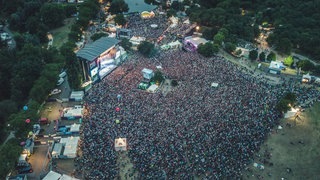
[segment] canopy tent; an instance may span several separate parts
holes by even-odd
[[[143,83],[143,82],[139,84],[138,87],[139,89],[146,90],[147,89],[149,85],[147,83]]]
[[[147,90],[148,92],[155,93],[158,88],[158,85],[154,84],[150,86]]]
[[[286,118],[294,117],[298,111],[297,109],[291,108],[291,110],[287,111],[284,115],[285,119]]]
[[[218,87],[219,84],[218,83],[214,83],[214,81],[211,85],[211,87],[215,87],[214,88]]]
[[[74,158],[76,157],[77,149],[78,145],[79,137],[74,137],[70,136],[72,137],[62,138],[61,137],[60,143],[61,143],[65,145],[65,149],[63,153],[63,155],[67,157],[68,158]]]
[[[76,101],[82,101],[84,96],[84,92],[82,91],[72,91],[70,97],[70,99],[72,99]]]
[[[306,83],[311,81],[312,78],[309,73],[302,76],[302,82],[306,82]]]
[[[75,124],[75,123],[71,125],[70,128],[70,132],[79,132],[80,130],[80,124]]]
[[[276,61],[271,61],[270,65],[269,66],[270,69],[276,69],[281,70],[287,67],[285,65],[284,66],[282,62]]]
[[[118,151],[127,151],[127,142],[126,138],[118,138],[116,139],[115,140],[115,150]]]
[[[142,70],[143,77],[146,79],[150,79],[149,80],[154,76],[154,74],[153,70],[145,68]]]

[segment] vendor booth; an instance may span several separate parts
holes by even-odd
[[[115,140],[115,150],[118,151],[127,151],[127,142],[126,138],[118,138],[116,139]]]
[[[146,79],[150,80],[154,75],[154,74],[153,70],[145,68],[142,70],[143,77]]]

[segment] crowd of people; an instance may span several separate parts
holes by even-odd
[[[82,150],[82,156],[77,161],[79,165],[78,170],[82,172],[86,179],[113,179],[119,176],[119,168],[117,164],[117,153],[114,149],[114,140],[119,137],[127,138],[129,156],[140,179],[191,179],[196,176],[214,179],[241,177],[242,170],[251,162],[253,155],[271,132],[273,127],[278,124],[281,115],[274,107],[283,94],[289,91],[297,93],[299,102],[303,102],[309,99],[319,99],[320,95],[318,91],[297,86],[289,81],[277,86],[269,84],[265,78],[252,76],[253,72],[237,66],[221,57],[205,58],[195,53],[190,53],[179,50],[171,50],[162,53],[155,59],[149,59],[137,54],[132,57],[90,90],[86,98],[86,106],[90,113],[84,119],[82,127],[82,134],[80,146]],[[146,68],[156,71],[156,66],[162,66],[161,71],[166,78],[178,80],[178,85],[165,95],[160,92],[155,93],[148,93],[136,88],[143,79],[141,71]],[[217,88],[211,87],[211,83],[219,83]],[[116,111],[117,107],[121,111]]]
[[[133,35],[136,36],[146,37],[148,39],[156,39],[161,36],[164,31],[168,28],[168,24],[167,19],[165,16],[166,15],[157,14],[155,17],[147,19],[142,19],[140,15],[141,14],[135,14],[128,17],[128,23],[127,28],[131,30]],[[151,27],[151,25],[157,25],[157,27]]]

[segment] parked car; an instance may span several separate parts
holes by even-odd
[[[29,163],[25,163],[27,164],[21,164],[16,167],[17,170],[19,174],[23,174],[32,173],[33,172],[32,165]]]
[[[58,94],[62,92],[61,91],[60,89],[55,89],[51,91],[50,95]]]
[[[63,78],[67,75],[65,71],[63,71],[63,72],[59,74],[59,78]]]
[[[62,78],[60,78],[57,83],[57,86],[60,86],[64,81],[64,79]]]
[[[48,124],[49,123],[48,118],[40,118],[39,121],[40,124]]]
[[[20,168],[18,169],[18,173],[21,174],[26,174],[34,172],[33,171],[32,167],[30,166],[25,166],[27,167]]]

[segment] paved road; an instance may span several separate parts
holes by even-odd
[[[49,146],[47,145],[40,145],[35,148],[34,149],[34,155],[33,153],[31,157],[30,155],[29,163],[30,162],[33,168],[33,173],[28,174],[28,179],[37,180],[39,180],[41,175],[44,175],[43,169],[46,169],[48,164],[48,161],[47,154]]]

